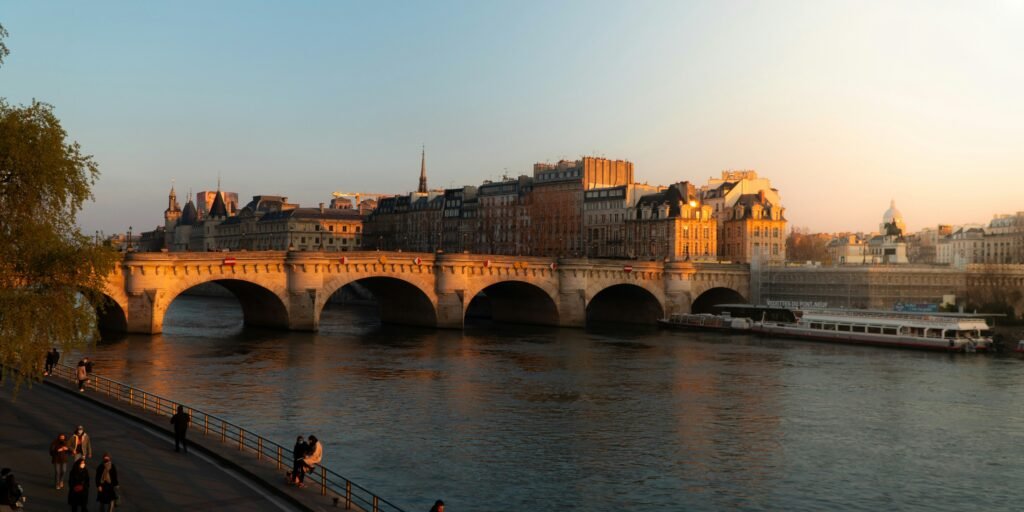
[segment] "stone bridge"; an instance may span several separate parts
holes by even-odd
[[[308,331],[318,330],[321,313],[330,297],[348,284],[357,283],[375,295],[383,322],[461,329],[468,314],[481,313],[499,321],[583,328],[589,320],[651,323],[667,314],[702,309],[713,303],[744,301],[749,298],[750,274],[746,265],[687,262],[648,262],[584,259],[560,259],[493,255],[380,252],[325,253],[268,251],[264,252],[128,253],[108,279],[105,291],[108,306],[100,312],[101,327],[135,333],[160,333],[168,307],[183,291],[213,281],[230,291],[240,301],[246,325]]]

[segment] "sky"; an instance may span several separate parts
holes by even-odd
[[[755,169],[780,191],[790,225],[828,232],[875,230],[893,198],[911,231],[938,224],[986,223],[994,214],[1024,211],[1024,0],[968,1],[629,1],[343,2],[337,1],[13,2],[0,3],[0,17],[11,53],[0,70],[0,96],[15,104],[39,100],[53,104],[68,133],[99,163],[102,175],[78,223],[86,233],[149,229],[160,225],[173,179],[182,205],[187,191],[215,190],[218,180],[244,202],[256,194],[281,194],[308,207],[329,201],[331,191],[405,193],[417,188],[421,146],[425,144],[430,187],[453,187],[532,172],[532,163],[591,155],[634,161],[636,180],[658,185],[687,180],[699,184],[727,169]]]

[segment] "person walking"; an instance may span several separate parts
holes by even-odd
[[[79,392],[85,392],[85,386],[88,380],[88,373],[86,363],[84,359],[78,362],[76,369],[76,377],[78,382]]]
[[[175,452],[184,451],[182,452],[187,453],[186,435],[191,419],[189,415],[185,413],[182,405],[177,406],[177,413],[171,417],[170,422],[174,427]]]
[[[84,458],[92,458],[92,454],[91,441],[89,436],[84,430],[84,426],[78,425],[70,440],[70,451],[75,461]]]
[[[79,459],[73,464],[68,476],[68,503],[71,507],[71,512],[88,512],[87,506],[88,504],[90,477],[86,465],[85,459]]]
[[[96,468],[97,500],[100,504],[100,512],[113,512],[114,508],[114,503],[118,498],[117,492],[119,484],[117,476],[117,467],[113,464],[109,454],[105,453],[101,464]]]
[[[70,450],[65,434],[62,433],[51,443],[49,451],[51,458],[51,462],[54,466],[55,488],[59,490],[63,488],[64,484],[64,478],[67,468],[68,457]]]
[[[430,510],[430,512],[444,512],[444,507],[445,509],[444,502],[441,500],[436,500],[435,503]]]
[[[55,346],[51,351],[47,353],[46,360],[46,364],[44,373],[47,377],[51,375],[54,368],[59,362],[60,358],[60,354]]]

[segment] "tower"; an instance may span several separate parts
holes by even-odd
[[[425,146],[423,146],[421,154],[421,170],[419,180],[419,184],[417,192],[422,193],[428,193],[425,163]]]
[[[173,225],[181,216],[181,211],[178,204],[173,183],[168,196],[168,208],[166,209],[164,214],[166,227],[170,229]]]

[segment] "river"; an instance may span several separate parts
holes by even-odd
[[[669,510],[1017,510],[1022,508],[1024,468],[1024,361],[1011,356],[957,355],[651,329],[576,330],[482,324],[457,331],[380,326],[373,308],[329,305],[317,334],[242,328],[241,310],[233,299],[181,296],[171,305],[162,335],[132,336],[100,343],[93,351],[97,372],[222,416],[290,447],[296,435],[316,434],[325,444],[325,463],[346,477],[410,511],[427,510],[435,499],[444,499],[450,511],[533,510],[640,511]]]

